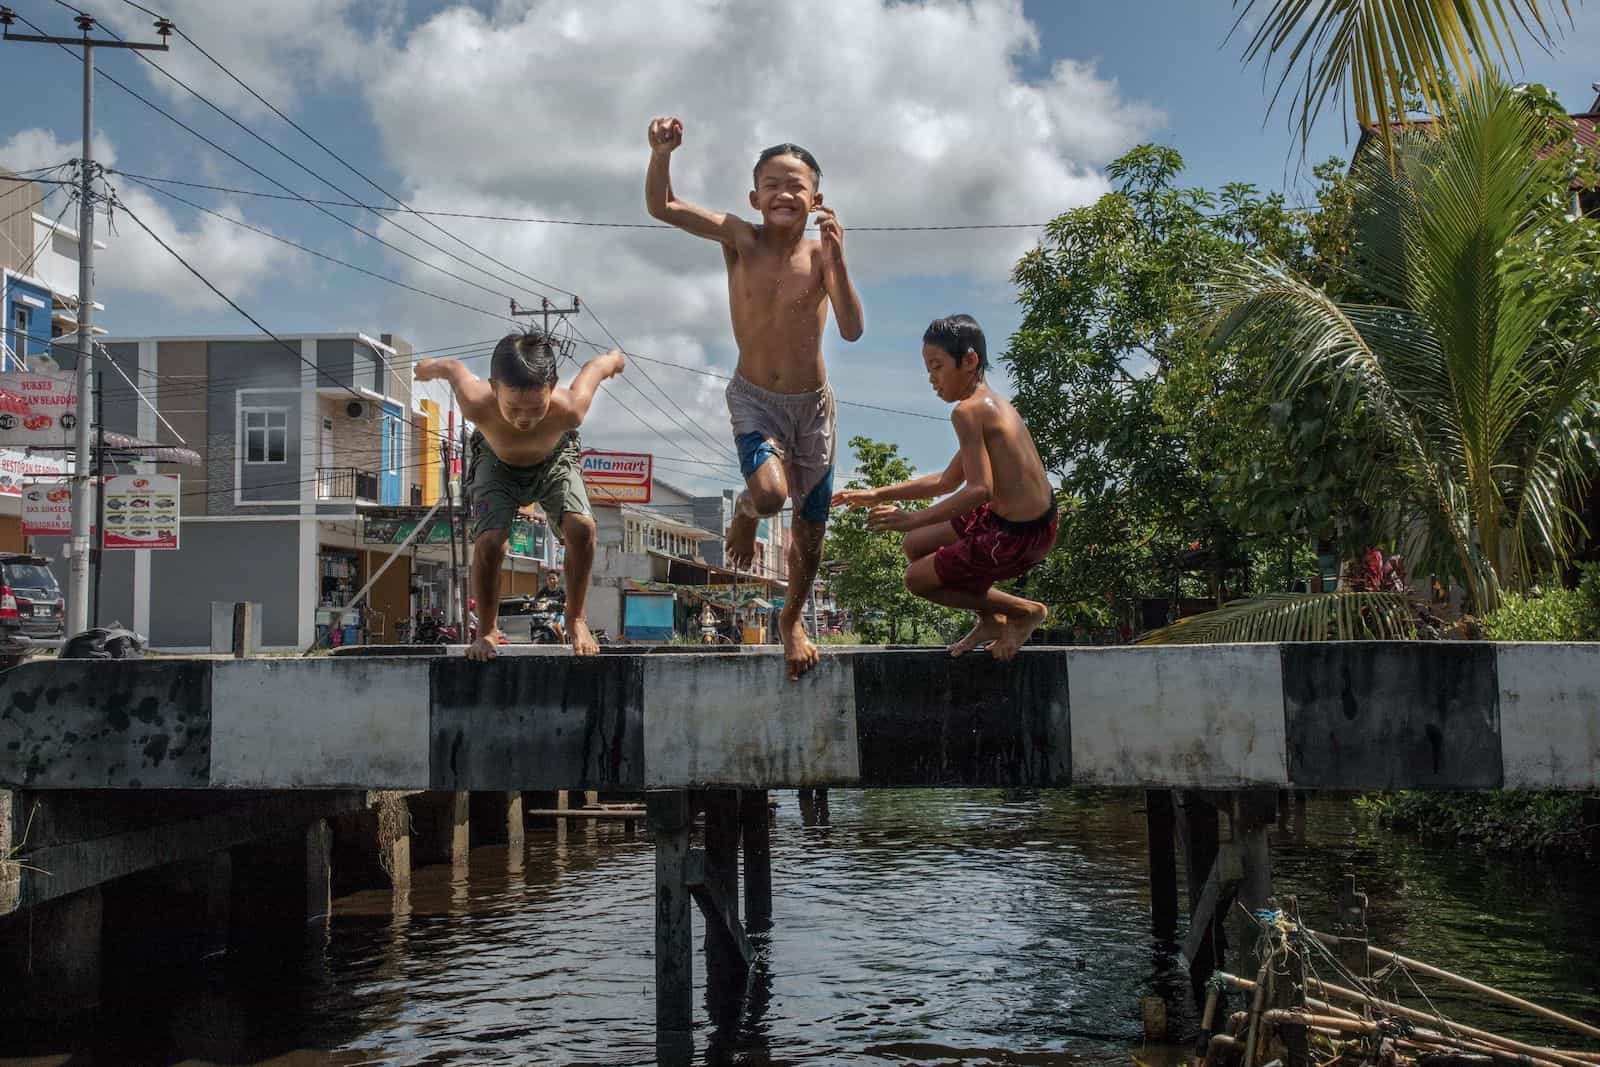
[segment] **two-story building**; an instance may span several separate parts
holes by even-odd
[[[161,650],[201,650],[212,646],[212,602],[252,601],[261,604],[263,647],[305,647],[394,552],[393,525],[366,521],[368,515],[417,517],[437,500],[447,484],[440,447],[455,431],[454,415],[413,390],[411,345],[392,335],[343,334],[281,335],[287,346],[260,336],[106,338],[99,348],[145,395],[109,385],[122,378],[106,368],[106,428],[166,444],[184,443],[202,456],[199,470],[152,464],[149,469],[182,474],[180,549],[106,553],[102,590],[102,617],[130,624]],[[365,641],[395,641],[418,607],[446,604],[450,575],[450,540],[444,536],[410,546],[378,580],[359,616],[343,621]],[[533,589],[539,572],[536,561],[512,557],[504,589]],[[76,364],[70,346],[58,344],[53,357],[66,370]]]

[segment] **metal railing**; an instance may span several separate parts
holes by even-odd
[[[318,467],[316,471],[316,496],[319,501],[349,501],[377,503],[379,499],[379,479],[376,473],[351,467]]]

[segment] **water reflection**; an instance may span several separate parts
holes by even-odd
[[[525,850],[476,848],[464,864],[417,869],[407,894],[365,893],[340,900],[326,937],[312,937],[290,966],[269,973],[219,967],[118,1002],[72,1025],[5,1033],[0,1051],[42,1058],[0,1063],[516,1064],[1057,1064],[1126,1063],[1139,1038],[1138,997],[1154,991],[1170,1000],[1174,1027],[1193,1026],[1186,974],[1173,942],[1151,940],[1141,798],[1084,792],[834,791],[829,796],[829,826],[801,813],[794,793],[783,794],[772,833],[774,913],[771,929],[752,936],[759,954],[745,990],[723,990],[708,982],[703,954],[694,965],[703,1000],[688,1041],[659,1046],[653,1029],[652,854],[647,834],[593,819],[567,830],[529,828]],[[1374,941],[1599,1022],[1600,934],[1588,920],[1587,881],[1581,874],[1503,863],[1369,831],[1341,801],[1325,800],[1300,817],[1290,810],[1274,839],[1277,890],[1297,893],[1309,923],[1331,924],[1340,871],[1355,870],[1370,899]],[[1524,1020],[1480,1007],[1475,1018],[1540,1041],[1555,1036]],[[1463,1007],[1447,992],[1435,998],[1446,1011]]]

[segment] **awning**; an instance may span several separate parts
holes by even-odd
[[[712,565],[704,561],[685,559],[658,549],[646,549],[646,554],[652,557],[664,560],[673,565],[694,568],[705,572],[707,576],[707,584],[711,584],[714,576],[720,576],[720,581],[727,582],[758,584],[770,587],[778,587],[784,584],[783,580],[774,577],[739,571]]]
[[[201,460],[197,453],[186,447],[165,445],[124,434],[106,431],[103,436],[106,447],[112,458],[127,461],[146,461],[193,466],[201,466]],[[71,454],[76,446],[59,446],[34,445],[28,446],[32,452],[60,453]],[[94,434],[91,438],[91,448],[94,443]]]

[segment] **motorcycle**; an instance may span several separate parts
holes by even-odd
[[[503,600],[497,613],[501,619],[509,618],[518,620],[514,626],[502,623],[502,627],[518,634],[526,627],[528,642],[534,644],[561,644],[564,640],[560,627],[561,613],[556,604],[543,596],[532,597],[524,595]]]
[[[439,608],[430,610],[419,610],[412,633],[411,643],[421,645],[449,645],[462,643],[459,627],[444,623]],[[468,642],[477,640],[478,628],[475,619],[468,626]]]

